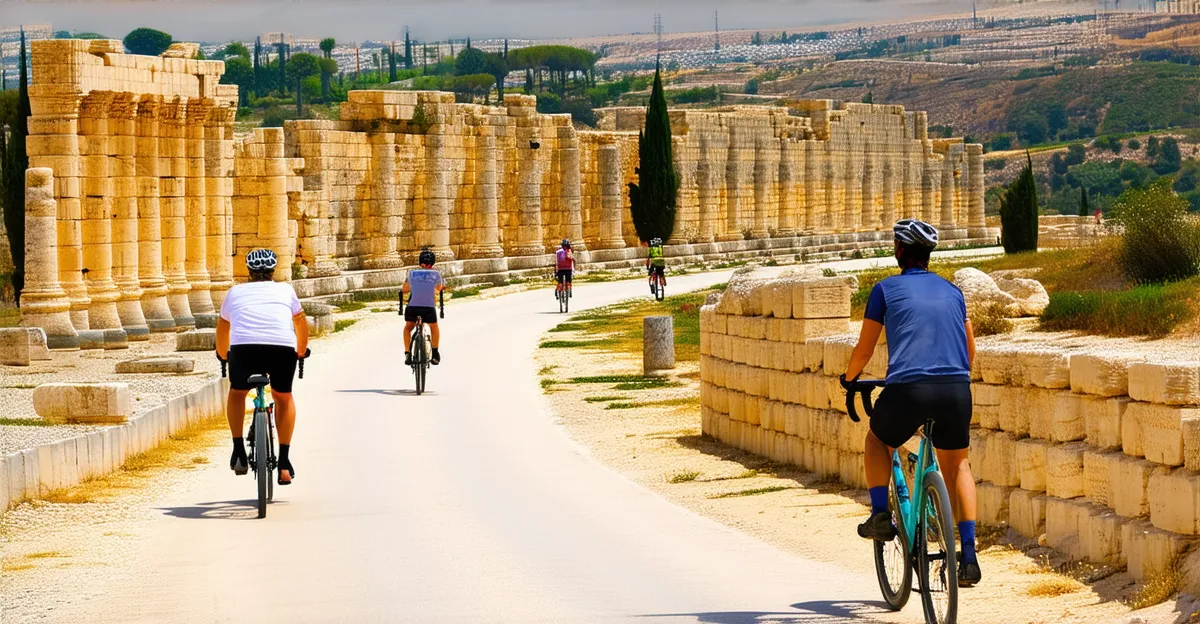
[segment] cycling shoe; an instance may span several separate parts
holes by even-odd
[[[293,480],[286,481],[282,480],[282,471],[286,470],[289,472],[290,478],[294,480],[296,472],[290,462],[290,460],[282,460],[278,467],[278,474],[277,483],[282,486],[290,485]]]
[[[981,581],[981,570],[977,562],[967,562],[965,561],[960,564],[958,571],[958,581],[959,587],[964,588],[972,587]]]
[[[872,515],[865,521],[858,526],[857,531],[860,537],[871,539],[878,541],[890,541],[896,537],[896,530],[892,523],[892,519],[889,513],[881,512]]]
[[[234,473],[239,476],[247,474],[249,469],[247,456],[242,448],[240,453],[239,449],[235,449],[231,455],[230,466]]]

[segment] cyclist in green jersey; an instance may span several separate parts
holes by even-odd
[[[664,287],[666,285],[665,270],[666,264],[663,246],[663,241],[659,238],[654,238],[649,243],[649,249],[646,264],[650,283],[653,289],[656,275],[659,279]]]

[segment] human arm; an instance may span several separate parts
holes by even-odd
[[[976,351],[976,346],[973,326],[969,318],[965,321],[965,328],[967,340],[968,362],[968,367],[972,369]]]
[[[849,380],[857,379],[870,361],[873,355],[880,336],[884,327],[881,323],[868,319],[864,319],[858,342],[852,351],[845,377]]]
[[[216,353],[219,358],[227,361],[230,345],[231,325],[229,321],[222,316],[218,321],[216,336]]]
[[[309,339],[309,328],[306,316],[302,311],[292,317],[296,338],[296,351],[298,356],[303,358],[307,352]]]
[[[411,285],[407,278],[406,278],[403,284],[401,289],[402,293],[407,294],[411,292]]]

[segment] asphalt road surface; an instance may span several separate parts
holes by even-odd
[[[402,366],[401,323],[356,333],[316,354],[295,389],[300,412],[294,446],[296,484],[279,489],[265,520],[254,519],[252,476],[234,478],[224,458],[195,473],[191,487],[174,496],[137,547],[136,567],[87,604],[52,617],[62,622],[623,622],[819,622],[868,621],[882,613],[876,579],[794,556],[668,502],[594,461],[557,426],[541,393],[531,356],[542,333],[563,320],[550,291],[540,290],[451,306],[443,323],[444,364],[430,370],[427,395],[414,396],[411,372]],[[576,286],[574,307],[580,309],[649,294],[644,281]],[[671,278],[670,292],[677,293],[729,279],[729,272]]]

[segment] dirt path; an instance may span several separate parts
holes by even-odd
[[[698,367],[695,362],[682,364],[667,383],[640,390],[616,390],[613,383],[571,383],[571,378],[640,375],[641,356],[574,349],[540,349],[536,357],[551,406],[570,436],[603,463],[671,501],[790,552],[861,573],[872,573],[873,562],[869,543],[852,536],[868,508],[865,494],[784,466],[779,466],[701,435],[698,396]],[[1003,542],[1008,536],[994,532],[981,536],[981,564],[985,574],[982,586],[961,593],[960,621],[983,624],[1103,622],[1185,622],[1172,613],[1173,602],[1133,617],[1126,604],[1139,590],[1123,572],[1068,564],[1052,550],[1028,543],[1023,550]],[[920,621],[919,601],[913,600],[901,613],[890,616],[899,622]],[[558,340],[584,337],[582,333],[569,331],[548,334]]]

